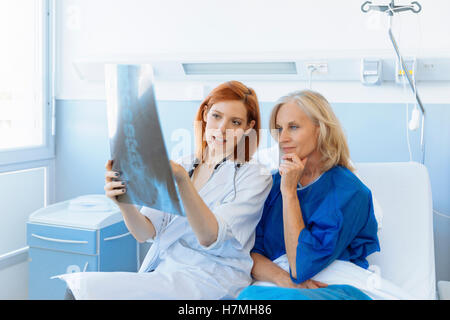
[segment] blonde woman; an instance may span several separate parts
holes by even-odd
[[[265,286],[250,286],[240,294],[239,299],[366,299],[371,298],[352,285],[331,285],[311,279],[335,261],[344,261],[347,267],[364,270],[368,267],[367,256],[380,249],[377,234],[377,222],[374,215],[371,192],[356,176],[350,162],[348,146],[342,129],[327,100],[321,94],[311,91],[298,91],[281,98],[273,109],[270,120],[271,133],[278,141],[283,161],[279,167],[279,172],[273,175],[273,185],[264,207],[263,215],[257,227],[255,244],[251,254],[254,261],[252,276]],[[278,287],[266,286],[268,282]]]

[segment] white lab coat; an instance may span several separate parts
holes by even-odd
[[[256,163],[246,163],[237,169],[235,182],[236,194],[234,198],[234,185],[235,163],[229,160],[223,163],[200,190],[199,194],[217,218],[219,228],[217,240],[207,247],[200,245],[186,217],[174,215],[145,207],[141,208],[141,213],[148,217],[156,228],[156,237],[148,241],[153,242],[138,273],[132,272],[83,272],[60,275],[59,278],[65,281],[76,299],[225,299],[234,298],[252,281],[250,272],[253,264],[250,254],[255,238],[255,228],[261,217],[265,200],[271,188],[272,178],[267,169]],[[193,157],[191,156],[179,162],[188,172],[192,167]]]

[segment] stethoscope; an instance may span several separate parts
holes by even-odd
[[[234,195],[232,200],[229,201],[234,201],[236,196],[236,183],[235,185],[237,170],[240,168],[242,164],[240,163],[235,163],[234,168],[235,168],[234,173],[233,181]],[[188,174],[191,179],[195,170],[199,165],[200,163],[198,159],[199,158],[195,158],[191,169]],[[226,160],[230,158],[231,154],[230,156],[224,157],[220,162],[215,165],[213,174],[215,173]]]

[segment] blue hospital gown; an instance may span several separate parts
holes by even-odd
[[[336,259],[352,262],[361,267],[367,269],[368,265],[366,257],[372,253],[380,250],[377,234],[377,222],[374,214],[371,191],[347,168],[340,166],[335,166],[321,175],[315,182],[303,187],[299,186],[297,191],[305,227],[299,234],[296,256],[296,269],[297,278],[290,277],[296,283],[301,283],[311,278],[329,265]],[[278,172],[273,175],[273,182],[271,191],[265,203],[262,217],[256,229],[256,240],[252,252],[261,254],[273,261],[286,253],[283,228],[282,197],[280,189],[281,176]]]

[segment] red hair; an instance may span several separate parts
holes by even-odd
[[[247,124],[254,120],[255,122],[253,128],[252,133],[256,133],[256,145],[251,146],[249,136],[244,135],[242,139],[244,139],[244,147],[245,155],[243,160],[247,162],[256,150],[259,144],[260,137],[259,133],[261,120],[260,119],[260,112],[259,105],[255,91],[238,81],[228,81],[220,85],[211,91],[201,104],[197,112],[194,123],[195,145],[195,155],[198,160],[202,162],[204,152],[207,144],[204,138],[206,123],[203,118],[205,111],[208,112],[211,107],[216,103],[224,101],[241,101],[244,105],[247,111]],[[240,158],[237,151],[237,145],[234,151],[234,159]]]

